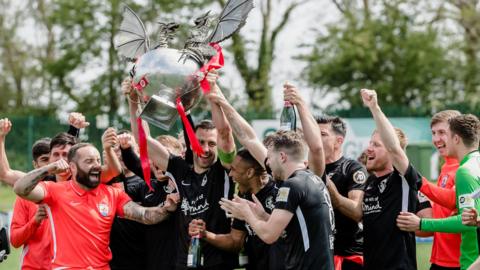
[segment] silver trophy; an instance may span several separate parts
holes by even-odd
[[[218,53],[210,44],[220,42],[230,37],[244,25],[248,14],[253,7],[253,0],[228,0],[221,14],[216,18],[210,16],[209,12],[195,19],[195,25],[191,29],[183,49],[179,50],[168,47],[169,43],[178,27],[178,23],[160,23],[160,28],[158,32],[158,43],[152,50],[144,25],[137,15],[128,7],[124,6],[123,20],[115,40],[115,45],[119,54],[135,64],[130,73],[133,79],[133,84],[143,95],[142,101],[143,105],[140,117],[148,122],[165,130],[169,130],[175,122],[177,115],[177,101],[180,100],[186,112],[199,102],[201,95],[200,81],[206,76],[198,70]]]

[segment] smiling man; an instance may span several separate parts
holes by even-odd
[[[33,202],[46,204],[52,232],[52,241],[53,251],[52,268],[71,269],[109,269],[108,263],[111,258],[111,253],[108,247],[111,227],[116,215],[147,224],[154,224],[160,222],[168,216],[168,211],[175,211],[176,205],[170,200],[162,207],[142,207],[130,201],[129,197],[121,190],[100,183],[101,164],[99,151],[92,145],[85,142],[72,146],[68,153],[68,163],[62,159],[30,172],[16,182],[13,190],[21,197]],[[69,170],[73,180],[60,182],[40,182],[48,173],[61,173]]]

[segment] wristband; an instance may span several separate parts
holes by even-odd
[[[227,164],[231,164],[233,161],[236,155],[236,150],[235,148],[232,152],[226,153],[221,150],[221,149],[218,149],[218,157],[222,163]]]

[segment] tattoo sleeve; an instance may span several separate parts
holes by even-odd
[[[164,220],[170,216],[167,210],[160,206],[152,207],[143,207],[133,202],[128,202],[124,207],[124,214],[125,218],[139,222],[147,225],[156,224]]]
[[[23,196],[28,196],[32,190],[36,187],[40,180],[42,180],[48,173],[48,168],[43,167],[38,169],[37,169],[30,172],[16,182],[14,188],[14,192],[20,196],[25,197]]]

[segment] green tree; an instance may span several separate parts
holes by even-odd
[[[364,0],[361,8],[348,5],[351,1],[340,2],[334,1],[341,12],[339,20],[328,26],[328,33],[319,36],[311,54],[303,57],[307,62],[307,67],[305,71],[305,79],[323,95],[327,93],[337,93],[341,102],[332,105],[331,109],[344,109],[362,107],[359,91],[362,88],[369,88],[378,90],[380,102],[387,105],[395,112],[401,107],[407,107],[411,109],[410,114],[427,114],[440,103],[447,102],[452,102],[457,98],[454,91],[455,83],[454,61],[447,59],[446,47],[441,46],[434,28],[430,25],[422,26],[416,24],[415,15],[407,14],[400,6],[407,1],[378,1],[379,12],[374,13],[370,11],[369,2]]]

